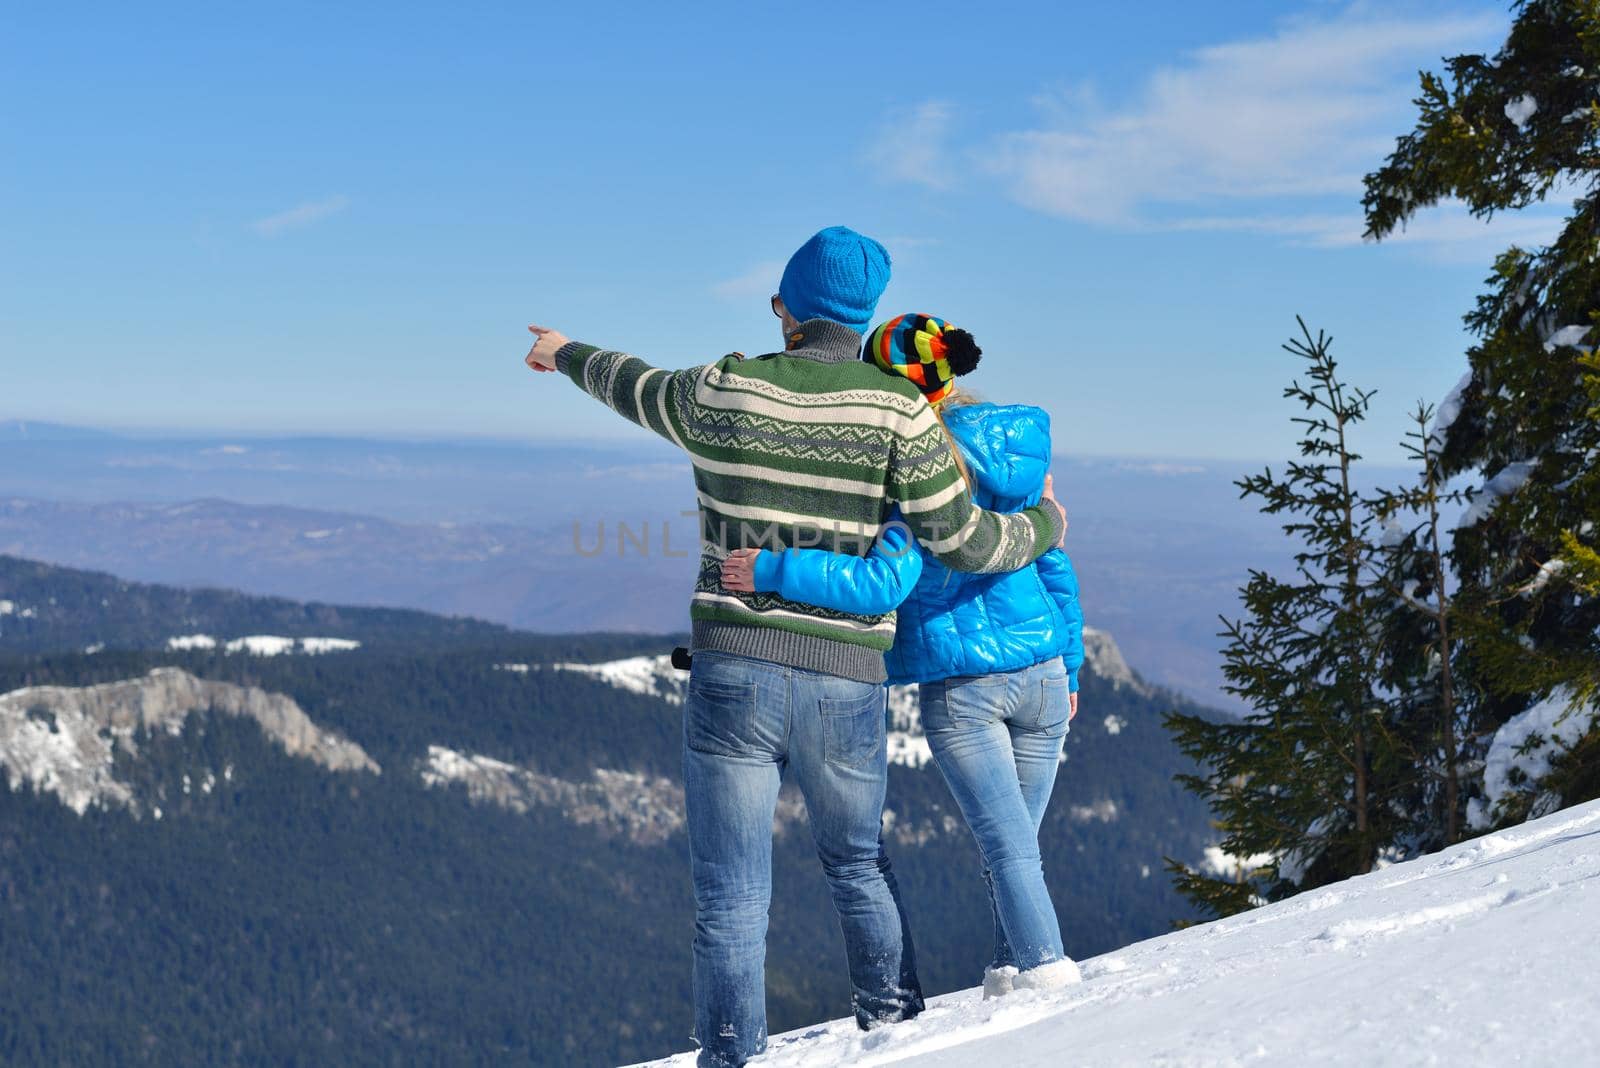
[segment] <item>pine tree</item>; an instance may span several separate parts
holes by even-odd
[[[1224,914],[1373,869],[1382,847],[1402,835],[1406,823],[1396,812],[1405,764],[1387,700],[1377,691],[1378,629],[1368,623],[1375,611],[1372,578],[1377,551],[1370,538],[1371,512],[1352,482],[1356,455],[1348,434],[1367,412],[1371,394],[1344,384],[1330,353],[1331,339],[1301,325],[1302,336],[1284,347],[1307,362],[1308,386],[1296,380],[1284,393],[1307,413],[1293,419],[1303,429],[1299,460],[1289,463],[1282,478],[1268,470],[1237,482],[1243,497],[1260,499],[1263,513],[1284,516],[1283,531],[1300,544],[1293,577],[1285,580],[1254,569],[1241,593],[1246,617],[1224,621],[1226,690],[1247,700],[1254,710],[1239,721],[1217,722],[1191,715],[1169,715],[1166,720],[1180,747],[1204,769],[1179,780],[1210,802],[1226,853],[1252,861],[1232,878],[1214,878],[1168,860],[1179,889],[1212,914]]]
[[[1589,596],[1600,596],[1600,552],[1594,547],[1595,519],[1584,519],[1576,530],[1570,529],[1563,532],[1563,553],[1562,562],[1569,571],[1570,579],[1577,588]],[[1593,403],[1585,415],[1590,421],[1600,421],[1600,355],[1592,351],[1579,356],[1579,363],[1585,369],[1584,382],[1586,392]],[[1600,476],[1600,470],[1592,466],[1585,477],[1592,481]]]
[[[1600,592],[1596,521],[1600,514],[1600,420],[1595,417],[1593,349],[1600,322],[1600,4],[1570,0],[1521,0],[1507,41],[1496,56],[1462,55],[1448,61],[1449,79],[1424,73],[1416,128],[1402,137],[1385,165],[1365,180],[1368,236],[1380,240],[1444,197],[1458,197],[1480,218],[1572,193],[1576,197],[1559,237],[1545,249],[1510,249],[1497,260],[1487,289],[1465,320],[1477,339],[1467,354],[1471,371],[1459,395],[1459,414],[1444,432],[1438,464],[1445,479],[1474,473],[1483,483],[1454,537],[1450,557],[1460,584],[1455,598],[1466,614],[1485,624],[1471,636],[1473,684],[1482,694],[1484,722],[1493,729],[1542,701],[1565,700],[1580,731],[1570,746],[1535,735],[1522,754],[1536,769],[1546,762],[1533,757],[1542,743],[1554,746],[1550,782],[1532,781],[1478,810],[1478,827],[1517,820],[1529,814],[1600,795]]]
[[[1449,590],[1442,510],[1461,502],[1463,494],[1445,489],[1436,451],[1441,437],[1433,428],[1434,408],[1420,403],[1412,418],[1416,425],[1402,444],[1420,471],[1414,486],[1382,492],[1368,502],[1384,530],[1374,578],[1383,605],[1378,614],[1381,683],[1390,698],[1395,734],[1412,774],[1397,803],[1407,814],[1413,826],[1403,839],[1389,845],[1394,859],[1432,851],[1461,840],[1468,800],[1479,793],[1476,772],[1480,770],[1485,739],[1478,727],[1476,691],[1461,670],[1470,653],[1472,625]]]

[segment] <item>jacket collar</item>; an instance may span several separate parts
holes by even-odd
[[[800,324],[796,331],[789,336],[792,342],[798,334],[799,344],[785,351],[783,355],[829,363],[850,361],[859,359],[862,342],[862,335],[848,326],[825,318],[813,318]]]

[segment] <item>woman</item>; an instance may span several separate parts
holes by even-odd
[[[985,997],[1001,996],[1015,987],[1056,987],[1079,980],[1077,965],[1064,952],[1058,921],[1043,878],[1038,838],[1071,717],[1076,713],[1082,625],[1076,578],[1067,554],[1055,548],[1016,573],[974,576],[948,570],[913,542],[896,514],[866,558],[815,550],[738,550],[724,561],[723,584],[731,590],[776,592],[789,599],[849,612],[877,614],[899,608],[897,635],[885,661],[890,683],[920,683],[922,725],[934,757],[981,850],[994,918],[994,952],[984,979]],[[981,352],[968,333],[931,316],[903,315],[882,324],[868,337],[863,357],[916,383],[940,416],[977,503],[987,509],[1015,512],[1038,502],[1045,487],[1051,451],[1048,414],[1033,406],[978,403],[956,390],[954,378],[976,368]]]

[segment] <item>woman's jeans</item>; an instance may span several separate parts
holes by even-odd
[[[1069,678],[1059,657],[1023,670],[992,675],[957,677],[920,686],[921,721],[935,760],[976,840],[982,856],[995,922],[993,967],[1009,965],[1023,971],[1065,956],[1057,919],[1043,876],[1037,835],[1053,788],[1070,715]]]
[[[694,653],[684,719],[684,778],[689,842],[696,907],[693,984],[700,1066],[741,1065],[767,1047],[763,976],[771,876],[773,823],[781,776],[787,768],[804,797],[814,840],[842,927],[856,1019],[863,1028],[913,1017],[923,1008],[910,937],[880,833],[887,778],[884,687],[752,659],[706,651]]]

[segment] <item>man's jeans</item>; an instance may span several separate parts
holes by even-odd
[[[920,686],[921,721],[934,758],[980,847],[995,920],[994,968],[1007,965],[1026,970],[1065,956],[1056,915],[1043,876],[1037,835],[1053,788],[1069,720],[1069,678],[1059,657],[1029,668],[995,675],[952,678]]]
[[[856,1019],[863,1028],[913,1017],[923,1008],[911,941],[879,832],[887,778],[883,687],[751,659],[707,651],[694,653],[684,720],[684,777],[692,873],[697,906],[693,979],[700,1066],[741,1065],[767,1047],[764,981],[765,940],[770,893],[773,821],[782,773],[787,766],[804,797],[815,843],[843,930]]]

